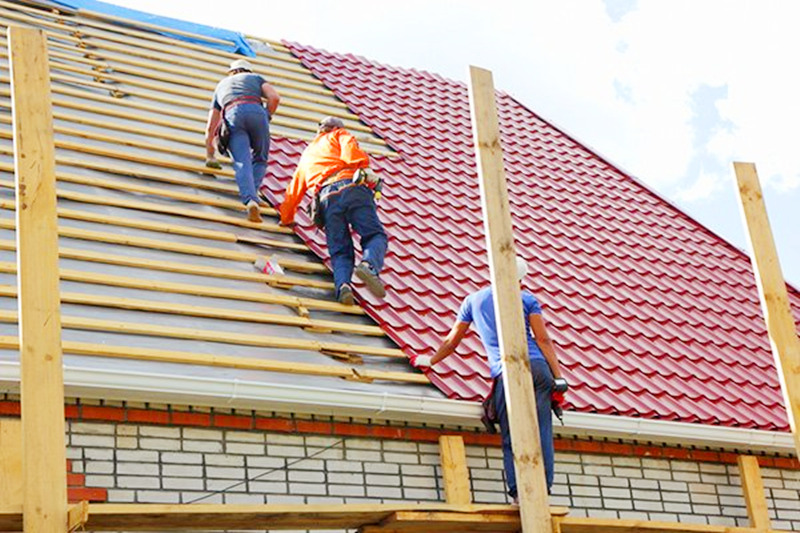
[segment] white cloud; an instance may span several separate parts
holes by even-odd
[[[709,198],[715,193],[723,189],[723,178],[716,174],[701,172],[696,181],[687,187],[680,188],[673,196],[679,201],[688,202],[695,202]]]

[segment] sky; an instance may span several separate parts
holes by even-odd
[[[638,179],[717,234],[749,253],[733,172],[733,161],[756,163],[784,277],[800,288],[800,134],[800,73],[795,63],[800,44],[800,3],[793,0],[517,0],[406,0],[397,3],[374,0],[294,0],[282,2],[179,0],[111,0],[115,4],[274,40],[289,40],[335,52],[355,54],[390,65],[429,71],[466,83],[469,64],[492,70],[495,85],[624,171]]]

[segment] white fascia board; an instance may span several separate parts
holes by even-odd
[[[380,420],[426,422],[435,424],[480,426],[480,405],[470,402],[424,397],[337,390],[261,382],[137,372],[123,372],[98,368],[68,368],[64,369],[65,394],[69,397],[123,401],[135,401],[284,412],[343,417],[373,418]],[[19,383],[19,364],[0,362],[0,390],[17,391]]]
[[[555,422],[554,429],[557,435],[644,441],[651,441],[658,444],[720,448],[731,450],[795,454],[794,441],[791,433],[688,423],[598,414],[574,412],[564,412],[564,427]]]
[[[338,417],[350,417],[475,428],[481,427],[481,405],[475,402],[353,391],[347,391],[248,381],[229,380],[150,373],[113,371],[100,368],[64,368],[65,393],[70,397],[127,401],[132,401],[310,414]],[[725,427],[576,412],[564,412],[564,426],[556,422],[553,427],[557,435],[632,440],[660,444],[709,447],[745,451],[793,454],[794,445],[791,433]],[[20,366],[16,363],[0,362],[0,391],[18,391]]]

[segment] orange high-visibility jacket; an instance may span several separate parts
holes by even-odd
[[[367,167],[369,163],[368,155],[360,149],[355,138],[343,128],[339,128],[330,132],[318,135],[312,140],[303,153],[291,181],[287,187],[285,200],[280,207],[281,223],[286,224],[292,223],[298,207],[307,190],[311,188],[315,194],[326,180],[338,172],[333,181],[351,179],[357,169]]]

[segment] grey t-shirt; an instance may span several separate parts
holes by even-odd
[[[234,99],[245,96],[262,97],[262,91],[261,86],[265,81],[262,76],[255,74],[245,72],[226,77],[219,82],[215,90],[212,104],[215,109],[221,110]]]

